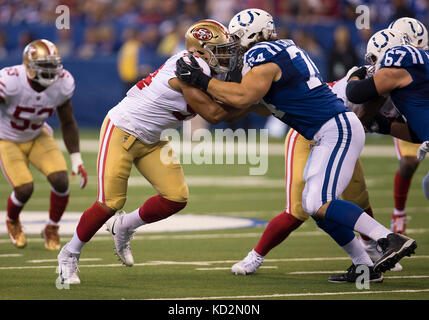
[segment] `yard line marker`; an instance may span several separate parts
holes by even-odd
[[[209,266],[215,264],[225,264],[236,263],[238,260],[215,260],[211,261],[150,261],[142,263],[138,263],[134,264],[135,267],[142,266],[149,266],[172,265],[186,265],[205,266]],[[264,259],[265,263],[270,262],[296,262],[319,261],[338,261],[349,260],[349,257],[316,257],[314,258],[294,258],[272,259]],[[0,267],[0,270],[12,270],[35,269],[56,268],[56,266],[20,266],[16,267],[10,266],[12,267]],[[115,267],[123,267],[123,264],[91,264],[85,265],[79,265],[80,268],[84,268],[86,267],[90,268]],[[414,259],[419,258],[428,259],[429,256],[414,256],[406,259]]]
[[[417,290],[409,289],[402,290],[395,290],[373,291],[368,291],[364,290],[360,291],[340,292],[321,292],[299,293],[276,294],[258,295],[227,296],[200,297],[194,297],[176,298],[172,297],[168,298],[144,299],[147,300],[200,300],[221,299],[225,300],[234,299],[251,299],[270,298],[293,297],[318,296],[325,296],[348,295],[366,295],[375,294],[398,293],[414,293],[429,292],[429,289],[415,289]]]
[[[228,270],[232,269],[229,267],[215,267],[213,268],[195,268],[195,270],[202,271],[207,271],[224,270]],[[279,267],[275,266],[262,266],[258,268],[261,269],[276,269]]]
[[[25,262],[30,263],[39,263],[52,262],[56,262],[59,260],[55,259],[41,259],[39,260],[29,260]],[[103,259],[99,258],[81,258],[83,259],[79,259],[79,261],[100,261]]]
[[[0,258],[5,257],[19,257],[23,255],[21,254],[0,254]]]

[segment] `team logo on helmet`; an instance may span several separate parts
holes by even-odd
[[[385,42],[383,44],[379,45],[376,41],[375,37],[373,37],[373,43],[376,48],[380,48],[379,47],[383,48],[387,45],[389,40],[388,36],[384,33],[384,31],[380,33],[384,36],[385,39]]]
[[[197,39],[203,41],[207,41],[213,38],[213,33],[208,29],[200,27],[198,27],[192,31],[193,36]]]
[[[237,19],[239,24],[241,25],[239,26],[246,27],[252,24],[254,20],[254,17],[251,11],[247,11],[248,15],[249,15],[250,19],[248,23],[245,23],[241,22],[241,15],[238,15]]]

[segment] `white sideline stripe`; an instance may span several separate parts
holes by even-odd
[[[42,259],[38,260],[27,260],[26,263],[39,263],[52,262],[56,262],[59,260],[55,259]],[[85,261],[100,261],[103,259],[99,258],[82,258],[78,260],[80,261],[78,262]]]
[[[140,263],[134,264],[134,267],[145,266],[175,265],[186,265],[205,266],[209,266],[215,264],[226,264],[235,263],[239,260],[215,260],[213,261],[149,261],[144,263]],[[296,262],[319,261],[338,261],[349,260],[349,257],[330,257],[326,258],[320,257],[314,258],[294,258],[272,259],[265,259],[264,262]],[[55,268],[58,266],[23,266],[19,267],[0,267],[0,270],[12,270],[35,269],[40,269]],[[79,265],[80,268],[89,267],[89,268],[106,267],[123,267],[123,264],[93,264],[89,265]],[[413,256],[407,259],[429,259],[429,256]]]
[[[195,268],[195,270],[202,271],[207,271],[224,270],[229,270],[232,268],[228,267],[215,267],[213,268]],[[279,267],[275,266],[260,266],[259,269],[276,269]]]
[[[417,290],[409,289],[403,290],[395,290],[373,291],[369,291],[361,290],[363,291],[340,292],[320,292],[302,293],[280,294],[258,295],[253,295],[231,296],[224,296],[202,297],[196,297],[174,298],[175,297],[168,298],[146,299],[147,300],[199,300],[222,299],[250,299],[269,298],[292,297],[318,296],[325,296],[348,295],[359,295],[363,294],[366,295],[375,294],[398,293],[414,293],[429,292],[429,289],[415,289]]]
[[[0,254],[0,258],[5,257],[19,257],[23,255],[21,254]],[[44,239],[43,240],[44,242]]]
[[[389,157],[396,156],[396,152],[393,144],[391,145],[365,145],[361,154],[362,157]],[[99,140],[93,139],[81,139],[80,142],[80,148],[82,152],[99,152]],[[268,155],[284,155],[284,143],[268,143]],[[240,153],[235,150],[247,150],[247,145],[243,148],[240,143],[234,145],[234,148],[232,148],[232,144],[227,142],[226,144],[221,144],[222,150],[226,155],[228,153],[223,151],[223,149],[226,145],[226,151],[230,150],[234,150],[235,154]],[[56,141],[62,151],[67,151],[65,147],[64,143],[61,139],[57,139]],[[209,141],[208,146],[203,150],[214,150],[213,154],[216,153],[216,149],[214,145]],[[172,143],[172,146],[175,151],[180,149],[178,144]],[[192,147],[189,151],[188,148],[183,148],[184,153],[188,152],[192,152]],[[202,144],[198,142],[193,144],[194,146]]]

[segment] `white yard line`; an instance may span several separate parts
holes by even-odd
[[[368,295],[375,294],[398,293],[416,293],[429,292],[429,289],[418,289],[414,290],[410,289],[408,290],[395,290],[373,291],[368,291],[364,290],[360,291],[342,292],[320,292],[298,293],[272,294],[262,295],[252,295],[230,296],[223,296],[201,297],[194,297],[176,298],[172,297],[168,298],[148,299],[146,300],[200,300],[223,299],[227,300],[232,299],[251,299],[274,298],[297,297],[322,296],[327,296],[350,295]]]
[[[0,254],[0,258],[16,257],[19,257],[23,255],[21,254]]]
[[[55,259],[42,259],[38,260],[27,260],[26,263],[41,263],[52,262],[56,262],[59,260]],[[82,258],[78,260],[80,261],[78,262],[87,261],[100,261],[103,259],[99,258]]]
[[[361,156],[364,157],[396,157],[396,152],[393,143],[390,145],[368,145],[364,146]],[[80,141],[81,151],[86,152],[98,152],[99,148],[99,141],[95,139],[83,139]],[[284,155],[284,143],[268,143],[268,153],[271,155]],[[61,139],[56,139],[57,143],[62,151],[66,151],[64,143]],[[226,148],[226,150],[234,150],[237,155],[237,150],[241,150],[244,148],[239,146],[240,144],[235,143],[235,148]],[[211,150],[213,146],[214,152],[216,149],[210,142],[205,150]],[[174,144],[172,145],[175,150],[179,150],[179,146]],[[194,143],[193,147],[197,146],[201,147],[200,142]],[[230,144],[226,143],[227,147]],[[247,148],[243,149],[247,151]]]
[[[163,261],[150,261],[143,263],[138,263],[134,264],[134,267],[150,266],[171,265],[180,265],[203,266],[209,266],[217,264],[227,264],[236,263],[238,260],[223,260],[201,261]],[[302,262],[325,261],[340,261],[349,260],[349,257],[316,257],[312,258],[293,258],[271,259],[267,259],[263,260],[267,263],[278,262]],[[33,269],[37,269],[56,268],[56,266],[14,266],[9,267],[0,267],[0,270],[16,270]],[[123,267],[123,264],[80,264],[79,267],[82,268],[92,268],[115,267]],[[429,256],[413,256],[405,259],[429,259]],[[52,261],[56,261],[55,259]]]

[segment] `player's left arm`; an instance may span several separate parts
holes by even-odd
[[[72,165],[72,176],[80,175],[81,179],[80,188],[84,188],[87,182],[87,173],[85,168],[83,162],[80,151],[79,140],[79,135],[78,126],[76,120],[74,116],[73,107],[70,98],[57,108],[57,114],[60,122],[63,140],[67,150],[69,152]]]

